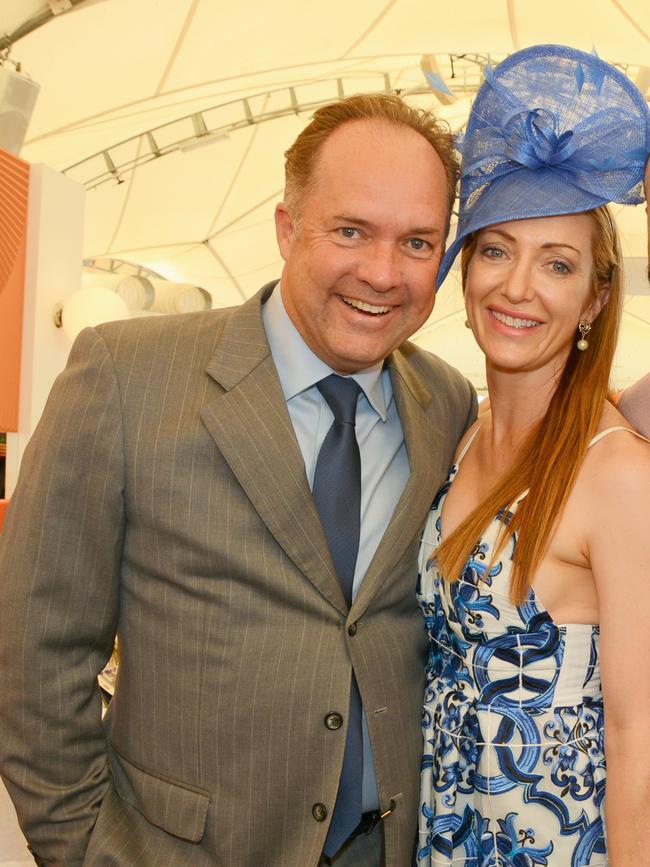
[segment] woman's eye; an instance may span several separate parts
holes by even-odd
[[[568,265],[564,262],[559,260],[552,261],[552,270],[556,273],[561,274],[565,274],[570,273],[570,269]]]
[[[498,247],[492,246],[487,246],[482,249],[482,253],[487,256],[491,258],[500,258],[504,256],[504,251]]]

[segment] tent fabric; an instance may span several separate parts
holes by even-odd
[[[397,90],[413,103],[434,109],[457,131],[462,128],[486,63],[495,63],[514,50],[536,42],[566,42],[616,64],[646,92],[650,78],[650,11],[645,0],[548,0],[543,4],[513,0],[467,0],[461,6],[414,0],[332,0],[328,3],[246,0],[235,4],[209,0],[26,0],[2,0],[0,33],[11,33],[45,13],[46,20],[12,44],[9,59],[42,85],[22,156],[33,162],[44,162],[66,172],[88,188],[85,249],[87,258],[112,258],[141,264],[172,280],[199,285],[211,293],[215,307],[239,303],[267,281],[280,275],[281,265],[273,230],[273,207],[282,197],[284,151],[306,123],[314,105],[360,90]],[[638,342],[647,344],[650,327],[650,299],[640,263],[646,250],[645,212],[642,207],[615,210],[623,227],[625,255],[636,263],[628,272],[626,312],[616,383],[621,388],[648,368]],[[447,357],[480,386],[484,385],[483,360],[461,324],[465,318],[455,269],[439,294],[434,313],[417,337],[417,343]],[[196,137],[203,129],[220,133]]]

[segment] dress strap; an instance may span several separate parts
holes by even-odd
[[[479,424],[463,448],[460,454],[455,462],[455,466],[458,467],[472,444],[474,440],[480,429],[481,425]]]
[[[593,437],[588,446],[589,448],[611,433],[619,431],[626,431],[643,440],[650,443],[650,440],[643,436],[633,429],[622,426],[613,426],[602,431]]]
[[[649,440],[634,430],[623,426],[614,426],[600,432],[595,436],[594,436],[586,448],[589,448],[611,433],[619,431],[626,431],[643,440],[650,443],[650,440]],[[530,490],[526,490],[516,501],[517,503],[524,499]]]

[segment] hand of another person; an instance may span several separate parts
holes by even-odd
[[[618,405],[619,410],[632,424],[638,431],[650,439],[650,372],[632,386],[621,393]],[[650,283],[650,212],[648,202],[650,195],[650,157],[645,168],[644,185],[646,197],[646,209],[648,230],[647,234],[648,254],[648,279]]]
[[[647,230],[648,263],[648,279],[650,282],[650,213],[648,204],[648,200],[650,196],[650,154],[646,166],[644,180],[644,188],[646,199]]]
[[[648,439],[650,439],[650,372],[633,385],[622,392],[618,404],[618,409],[635,428]]]

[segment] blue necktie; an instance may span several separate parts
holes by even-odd
[[[313,487],[313,495],[340,583],[347,602],[351,606],[354,575],[359,544],[360,525],[361,473],[360,455],[355,430],[356,408],[360,388],[355,381],[332,374],[316,385],[332,410],[334,421],[321,446],[316,464]],[[362,805],[363,752],[361,699],[354,675],[352,679],[344,759],[336,802],[323,852],[326,856],[333,857],[361,821]]]

